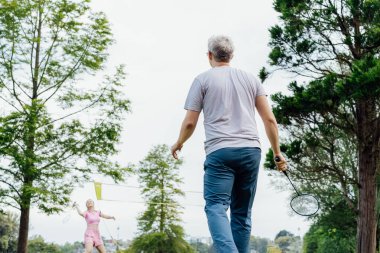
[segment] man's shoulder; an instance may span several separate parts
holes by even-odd
[[[227,71],[232,74],[233,73],[235,73],[235,75],[243,76],[245,78],[243,79],[248,79],[252,82],[258,82],[258,80],[251,72],[238,68],[232,67],[227,68],[229,69],[224,69],[224,71]],[[202,83],[206,80],[211,77],[219,77],[220,72],[217,70],[213,68],[211,68],[199,74],[195,77],[195,79]]]
[[[198,79],[199,81],[203,81],[211,77],[219,77],[221,72],[222,71],[226,71],[230,72],[231,69],[235,69],[231,67],[229,67],[224,69],[216,68],[211,68],[197,75],[195,79]]]
[[[209,69],[205,71],[204,71],[196,76],[195,79],[196,79],[200,81],[204,79],[209,76],[212,70],[212,69],[213,68]]]
[[[242,69],[237,68],[233,69],[240,74],[243,75],[244,75],[249,78],[254,80],[258,79],[250,72]]]

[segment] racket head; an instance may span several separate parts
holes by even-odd
[[[305,194],[301,194],[294,196],[291,200],[290,205],[293,211],[299,215],[304,216],[312,216],[316,214],[319,211],[320,207],[319,201],[314,196],[310,194],[304,193]]]
[[[71,214],[67,214],[62,220],[62,223],[65,224],[71,220]]]
[[[65,224],[71,220],[71,213],[69,212],[70,210],[70,208],[67,212],[66,210],[66,214],[62,220],[62,223]],[[68,207],[74,209],[77,204],[78,203],[74,202],[73,203],[68,205]]]

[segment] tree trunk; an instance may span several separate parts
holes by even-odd
[[[36,157],[34,152],[35,146],[36,120],[38,115],[36,102],[35,98],[32,102],[30,113],[27,126],[28,125],[26,137],[26,147],[25,156],[27,159],[27,163],[23,171],[24,176],[23,185],[20,208],[21,212],[20,216],[19,233],[17,253],[27,253],[28,236],[29,228],[29,220],[31,201],[33,196],[31,190],[33,186],[33,181],[36,177],[36,172],[35,163]]]
[[[32,82],[33,82],[32,96],[31,107],[30,113],[28,121],[28,128],[26,142],[27,149],[26,150],[25,155],[28,159],[28,163],[25,167],[23,172],[24,176],[24,180],[23,191],[21,201],[21,211],[19,229],[19,236],[18,240],[17,253],[27,253],[28,236],[29,228],[29,221],[30,207],[32,196],[28,188],[32,187],[33,179],[35,175],[35,170],[34,166],[35,156],[34,151],[35,143],[36,123],[38,115],[37,102],[37,96],[39,68],[40,51],[41,43],[42,19],[42,14],[43,10],[39,6],[39,16],[37,30],[37,40],[35,52],[34,74]]]
[[[164,205],[163,203],[165,202],[164,189],[164,181],[163,177],[165,176],[162,176],[161,183],[161,187],[160,185],[161,191],[161,204],[160,222],[160,232],[162,233],[164,231],[165,217],[165,210]]]
[[[20,220],[19,229],[19,235],[18,240],[17,253],[27,253],[28,231],[29,233],[29,219],[30,207],[29,205],[26,207],[22,207],[21,210]]]
[[[380,244],[379,246],[380,238],[380,232],[379,223],[377,224],[376,237],[376,252],[379,252],[379,248]],[[378,195],[379,197],[379,194]]]
[[[377,195],[377,186],[376,173],[378,164],[377,151],[378,147],[376,120],[376,109],[375,102],[372,98],[368,100],[362,100],[358,102],[357,109],[359,152],[359,210],[357,232],[357,253],[376,253],[376,239],[377,217],[376,209]]]

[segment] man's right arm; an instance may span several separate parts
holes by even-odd
[[[282,155],[280,150],[279,139],[278,129],[277,122],[273,113],[270,107],[266,96],[257,96],[256,99],[255,105],[258,112],[263,121],[265,127],[266,133],[271,144],[272,149],[275,157],[280,157],[281,161],[280,162],[276,162],[276,165],[279,170],[286,170],[286,163],[285,159]]]
[[[196,127],[200,113],[200,112],[197,111],[187,110],[187,112],[182,124],[179,136],[177,142],[171,147],[171,151],[172,155],[175,159],[178,159],[177,151],[180,151],[184,143],[190,138],[194,131]]]

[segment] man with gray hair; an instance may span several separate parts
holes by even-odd
[[[255,118],[255,107],[261,117],[274,154],[280,161],[276,163],[278,170],[286,170],[286,162],[280,151],[277,122],[268,103],[265,91],[260,82],[251,74],[230,66],[230,61],[233,56],[234,47],[230,38],[226,36],[212,36],[208,42],[208,59],[212,68],[196,77],[192,84],[185,103],[186,115],[183,121],[178,139],[171,149],[173,157],[177,159],[177,153],[194,131],[201,111],[204,113],[204,124],[206,136],[205,146],[206,158],[204,165],[204,198],[206,202],[205,211],[210,231],[217,253],[248,253],[251,228],[251,210],[255,194],[261,155],[260,143]],[[227,216],[226,211],[230,208],[230,222]]]

